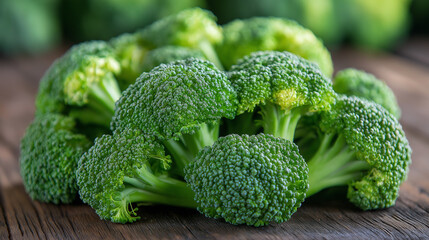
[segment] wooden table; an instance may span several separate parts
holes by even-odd
[[[347,239],[368,238],[379,239],[393,238],[402,239],[429,238],[429,66],[429,39],[413,39],[404,44],[396,52],[375,54],[351,49],[342,49],[333,53],[336,71],[347,67],[354,67],[366,70],[385,80],[397,95],[402,111],[401,122],[413,149],[412,163],[408,179],[401,187],[400,196],[395,206],[385,210],[363,212],[355,208],[351,204],[337,200],[306,201],[287,223],[258,228],[230,225],[219,220],[207,219],[195,210],[161,206],[140,207],[141,221],[133,224],[115,224],[101,220],[90,207],[80,203],[69,205],[57,205],[41,203],[30,199],[25,192],[19,172],[19,142],[34,113],[34,100],[40,78],[55,58],[63,53],[64,49],[41,56],[29,58],[7,59],[0,59],[0,239],[30,239],[34,238],[49,239],[167,239],[285,239],[308,238]]]

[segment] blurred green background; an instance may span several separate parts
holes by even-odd
[[[399,43],[411,35],[429,34],[429,0],[250,0],[0,0],[0,54],[5,56],[40,53],[65,43],[74,43],[94,39],[101,39],[106,40],[125,32],[132,32],[149,24],[158,19],[177,12],[186,8],[198,6],[211,10],[218,18],[219,24],[224,24],[237,18],[247,18],[255,16],[275,16],[293,19],[313,31],[328,47],[333,48],[346,44],[377,50],[392,49]]]

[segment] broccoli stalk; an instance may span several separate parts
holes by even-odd
[[[200,125],[198,130],[197,130],[192,134],[184,134],[180,136],[178,140],[171,139],[163,141],[164,145],[175,161],[177,169],[179,175],[183,175],[183,170],[185,166],[192,162],[200,150],[207,146],[211,146],[219,137],[219,130],[220,124],[218,120],[214,123],[208,124],[204,123]]]
[[[310,187],[307,193],[308,198],[309,197],[322,190],[330,187],[346,185],[351,182],[360,178],[370,167],[368,163],[362,160],[357,159],[354,151],[350,149],[346,143],[344,136],[340,134],[329,133],[324,135],[321,140],[320,146],[314,156],[307,162],[309,170],[309,183]]]
[[[284,138],[293,142],[295,130],[298,122],[301,117],[305,112],[302,108],[295,108],[288,110],[284,110],[279,106],[271,103],[267,103],[267,104],[260,106],[260,113],[263,119],[258,121],[263,128],[265,134],[270,134],[275,136]]]
[[[168,174],[171,164],[171,158],[165,154],[162,145],[144,137],[139,130],[126,130],[121,132],[114,132],[113,136],[107,135],[97,138],[94,145],[80,158],[77,174],[77,182],[79,186],[79,192],[82,200],[92,206],[101,218],[121,223],[132,222],[138,220],[137,209],[133,204],[164,204],[183,207],[195,208],[194,193],[186,184],[186,182],[172,178]]]

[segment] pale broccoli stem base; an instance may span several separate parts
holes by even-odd
[[[294,135],[297,124],[302,115],[302,110],[300,107],[296,107],[290,110],[284,110],[279,106],[272,103],[268,103],[265,105],[261,106],[260,114],[262,115],[262,120],[258,121],[263,128],[265,134],[270,134],[275,137],[279,137],[284,138],[290,141],[294,141]]]
[[[224,69],[224,68],[218,57],[216,52],[214,49],[212,44],[208,41],[201,41],[199,44],[199,48],[203,53],[207,59],[213,63],[218,69],[223,71]]]
[[[87,104],[82,107],[76,108],[72,108],[70,111],[70,115],[85,124],[95,124],[104,126],[109,127],[112,118],[114,114],[115,107],[115,103],[121,96],[121,92],[116,80],[112,73],[107,73],[102,80],[96,83],[91,85],[89,89],[88,96]]]
[[[196,203],[194,199],[195,194],[189,186],[187,186],[186,182],[174,179],[165,175],[158,176],[154,175],[148,166],[145,166],[135,171],[135,176],[131,177],[124,177],[125,188],[121,192],[121,199],[127,199],[127,203],[152,204],[163,204],[183,207],[196,208]]]
[[[359,178],[369,169],[369,164],[364,161],[356,159],[355,152],[350,149],[346,143],[344,136],[330,133],[324,135],[317,151],[313,157],[308,161],[309,175],[309,189],[307,192],[307,197],[315,194],[324,189],[336,186],[341,186],[346,185]]]
[[[162,142],[167,149],[173,158],[176,164],[177,174],[184,177],[184,172],[183,170],[186,165],[193,161],[196,156],[200,150],[206,146],[210,146],[218,139],[219,133],[220,121],[216,121],[215,123],[207,124],[204,123],[199,126],[201,127],[192,134],[184,134],[178,138],[179,140],[170,139]]]

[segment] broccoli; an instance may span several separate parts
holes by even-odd
[[[143,62],[143,71],[150,71],[155,67],[163,63],[167,63],[172,62],[178,60],[182,60],[193,57],[201,59],[206,59],[201,51],[197,49],[193,49],[185,47],[175,46],[167,46],[163,47],[157,48],[148,53]]]
[[[397,198],[400,184],[405,180],[411,159],[411,150],[401,126],[396,118],[379,105],[356,97],[350,97],[339,95],[330,111],[323,112],[317,117],[319,125],[317,137],[306,142],[317,146],[315,153],[307,161],[309,172],[309,189],[306,196],[311,196],[325,188],[348,185],[348,199],[355,205],[364,210],[383,208],[392,206]],[[302,141],[298,141],[298,145],[303,151]]]
[[[371,74],[361,71],[354,69],[346,69],[341,71],[336,74],[335,79],[333,85],[334,90],[338,93],[343,94],[350,96],[355,96],[363,98],[374,102],[379,104],[392,114],[399,119],[400,115],[400,109],[397,102],[396,98],[392,90],[382,81],[378,79]]]
[[[143,134],[156,137],[163,142],[175,161],[181,175],[184,166],[194,158],[201,148],[211,144],[218,138],[220,118],[234,118],[237,104],[236,94],[225,74],[217,69],[210,61],[193,58],[180,60],[167,64],[162,64],[151,71],[140,76],[135,83],[125,90],[122,97],[118,100],[114,116],[112,120],[112,130],[133,128],[141,130]]]
[[[143,71],[143,62],[147,54],[151,49],[143,43],[141,39],[138,34],[130,34],[126,33],[114,38],[109,41],[109,43],[113,49],[116,57],[120,65],[120,71],[117,75],[118,83],[120,87],[124,90],[138,78]]]
[[[293,143],[284,139],[262,134],[249,136],[232,134],[219,139],[210,147],[206,147],[199,153],[194,162],[190,163],[185,169],[185,179],[195,193],[195,199],[198,204],[198,210],[210,218],[223,218],[228,222],[234,224],[244,224],[256,226],[262,226],[274,222],[283,222],[289,219],[305,199],[308,183],[308,167],[299,152],[297,146]]]
[[[83,155],[79,161],[77,172],[77,182],[81,199],[95,209],[100,218],[119,223],[133,222],[139,219],[136,212],[137,208],[131,205],[135,203],[152,204],[166,204],[176,206],[195,208],[194,194],[184,181],[174,179],[168,176],[167,172],[171,163],[170,157],[165,155],[164,148],[158,143],[150,139],[145,138],[140,131],[127,129],[121,132],[116,132],[112,135],[104,135],[96,140],[94,145]]]
[[[36,117],[28,127],[24,136],[21,141],[20,150],[20,169],[26,191],[32,199],[38,200],[43,202],[62,203],[70,203],[77,197],[77,187],[75,174],[79,158],[89,148],[90,143],[85,136],[74,132],[74,121],[72,118],[56,114],[47,114]]]
[[[331,103],[334,99],[334,93],[332,89],[331,81],[321,73],[317,66],[299,57],[287,52],[264,51],[266,52],[256,52],[240,60],[237,65],[233,65],[229,74],[232,85],[237,92],[237,97],[239,102],[237,115],[247,112],[259,112],[262,119],[257,119],[256,122],[248,118],[253,118],[255,114],[249,114],[237,122],[231,121],[237,131],[246,132],[246,129],[240,131],[241,126],[247,127],[251,121],[261,126],[266,134],[271,134],[277,137],[282,137],[293,142],[296,126],[298,121],[303,114],[316,111],[329,109]],[[251,135],[255,132],[247,132]]]
[[[224,39],[222,43],[218,45],[217,52],[223,65],[228,69],[240,59],[245,56],[253,52],[270,50],[277,51],[288,51],[315,63],[317,63],[324,74],[331,76],[333,69],[332,61],[329,51],[325,48],[323,44],[310,30],[306,29],[295,22],[285,19],[272,17],[268,18],[255,17],[247,20],[236,20],[224,26]]]
[[[58,113],[74,117],[84,124],[97,124],[103,126],[109,126],[112,115],[113,116],[115,105],[115,101],[120,97],[121,93],[114,75],[120,71],[120,66],[108,44],[102,41],[95,41],[80,44],[71,48],[67,53],[53,64],[41,80],[40,86],[36,101],[37,114],[52,113]]]
[[[198,8],[193,8],[191,9],[184,10],[174,15],[162,19],[143,29],[140,33],[146,44],[151,45],[155,48],[168,45],[174,45],[198,49],[202,51],[206,58],[215,64],[221,71],[223,68],[214,49],[214,46],[222,41],[222,28],[215,23],[216,17],[209,11]]]

